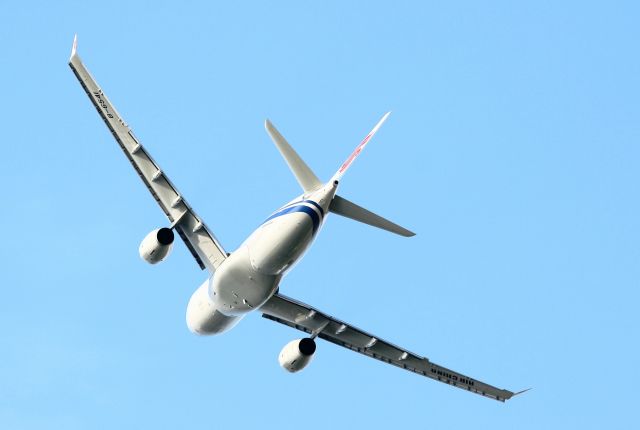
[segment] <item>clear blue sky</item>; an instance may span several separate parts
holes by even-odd
[[[272,428],[304,424],[304,428],[419,428],[450,429],[631,428],[636,422],[639,352],[640,228],[640,108],[639,13],[637,2],[544,1],[356,2],[167,2],[84,2],[3,2],[0,11],[2,153],[0,171],[3,187],[0,323],[0,427],[4,429],[223,428]],[[322,178],[328,178],[387,109],[393,114],[341,183],[341,194],[418,232],[408,240],[332,216],[312,249],[281,286],[283,292],[453,369],[507,389],[535,389],[505,404],[475,396],[324,343],[310,368],[290,376],[276,364],[280,348],[300,334],[252,314],[225,336],[199,339],[187,330],[183,314],[190,294],[206,278],[180,243],[169,260],[158,266],[145,265],[136,254],[140,239],[166,221],[120,151],[66,64],[73,37],[78,32],[80,55],[137,135],[228,249],[234,249],[272,211],[300,191],[262,127],[268,116]]]

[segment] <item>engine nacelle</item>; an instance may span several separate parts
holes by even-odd
[[[142,259],[151,264],[155,264],[164,260],[169,255],[173,245],[174,239],[174,232],[169,228],[164,227],[152,231],[144,238],[139,248],[139,253]]]
[[[304,338],[302,339],[297,339],[290,342],[281,350],[279,357],[279,363],[284,369],[292,373],[299,371],[306,367],[311,361],[316,350],[316,345],[314,340],[310,338]]]

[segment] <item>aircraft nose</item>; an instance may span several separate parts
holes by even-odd
[[[193,333],[198,335],[202,334],[202,318],[199,318],[200,311],[198,313],[199,303],[194,294],[190,299],[187,306],[186,315],[186,323],[189,330]]]
[[[215,306],[208,295],[208,282],[205,282],[192,296],[187,306],[186,317],[186,322],[187,326],[192,333],[199,335],[212,335],[222,333],[230,329],[240,321],[241,317],[235,316],[228,316],[221,313]]]

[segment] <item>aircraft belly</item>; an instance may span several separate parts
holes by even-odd
[[[219,310],[225,315],[237,315],[246,313],[258,308],[272,296],[278,286],[281,276],[262,273],[255,270],[250,263],[249,252],[247,246],[242,246],[233,253],[219,266],[210,283],[209,294]]]
[[[262,306],[275,292],[284,273],[300,259],[311,243],[314,237],[313,224],[308,216],[302,213],[294,213],[271,220],[262,226],[239,248],[224,260],[213,276],[202,285],[192,296],[187,309],[187,325],[192,332],[199,334],[217,334],[228,330],[237,324],[243,315]]]
[[[232,328],[241,320],[242,316],[230,316],[222,314],[217,308],[209,296],[208,290],[209,290],[210,279],[208,279],[194,292],[187,306],[186,319],[187,325],[190,331],[196,334],[203,335],[210,335],[222,333]]]
[[[253,269],[261,273],[272,275],[280,275],[284,273],[294,265],[296,261],[300,259],[311,243],[314,237],[313,224],[308,215],[297,212],[273,219],[262,226],[247,242],[250,258],[250,262]]]

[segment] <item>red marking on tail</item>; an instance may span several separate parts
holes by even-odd
[[[346,161],[343,164],[339,170],[339,173],[343,173],[349,166],[356,157],[357,157],[371,137],[371,134],[368,134],[356,148]]]

